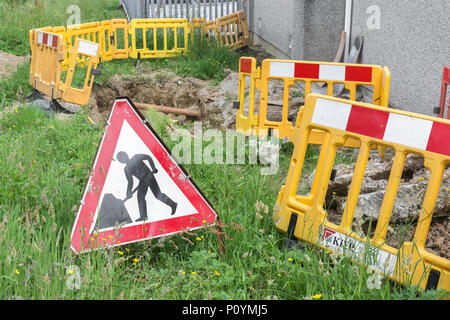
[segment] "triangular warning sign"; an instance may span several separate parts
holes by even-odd
[[[115,246],[176,233],[187,229],[192,230],[215,221],[217,215],[211,205],[188,175],[182,166],[176,163],[169,150],[141,114],[127,98],[120,98],[115,101],[108,120],[108,124],[99,147],[71,234],[71,247],[77,253],[107,246]]]

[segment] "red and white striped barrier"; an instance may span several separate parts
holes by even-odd
[[[55,48],[55,49],[58,48],[59,40],[59,35],[54,34],[41,31],[37,31],[37,43],[43,45],[44,45]]]
[[[270,64],[270,68],[269,77],[296,78],[300,78],[313,79],[327,81],[345,81],[368,82],[372,82],[372,67],[366,66],[354,66],[331,64],[305,63],[293,62],[286,62],[272,61]]]
[[[315,107],[311,123],[358,134],[409,147],[441,154],[446,156],[450,156],[450,125],[445,123],[430,120],[418,117],[410,116],[392,112],[379,110],[341,102],[318,98]]]

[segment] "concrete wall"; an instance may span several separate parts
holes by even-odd
[[[358,0],[354,2],[353,12],[352,38],[363,32],[365,39],[362,54],[362,63],[378,64],[389,67],[391,71],[391,88],[390,101],[394,107],[419,113],[431,115],[433,107],[437,107],[439,103],[443,66],[450,65],[450,29],[449,25],[450,9],[450,0],[424,0],[402,1],[380,0]],[[367,12],[370,5],[377,5],[380,9],[380,29],[369,29],[367,19],[371,27],[373,11]]]
[[[364,43],[360,62],[388,66],[391,71],[391,84],[390,105],[397,108],[431,115],[433,107],[438,107],[443,68],[444,65],[450,65],[450,29],[449,25],[450,7],[450,0],[417,0],[403,1],[381,0],[353,0],[351,40],[361,33],[364,35]],[[248,14],[249,28],[253,33],[256,44],[263,43],[268,50],[278,58],[327,61],[332,61],[337,50],[341,33],[345,23],[345,0],[242,0],[242,7]],[[380,25],[377,29],[374,17],[378,6]]]
[[[304,40],[304,49],[303,60],[326,61],[333,61],[340,43],[341,34],[344,29],[345,21],[345,0],[305,0],[305,7]]]
[[[241,8],[247,12],[248,17],[249,29],[254,37],[254,44],[264,44],[266,49],[271,53],[280,58],[293,59],[332,61],[338,48],[341,33],[344,27],[345,0],[286,0],[280,1],[258,0],[242,0]]]

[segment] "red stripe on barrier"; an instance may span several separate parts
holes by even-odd
[[[389,116],[389,112],[382,111],[359,106],[353,105],[350,112],[349,118],[347,124],[346,130],[355,133],[360,134],[378,139],[383,139],[387,124]]]
[[[370,67],[354,66],[347,66],[346,69],[345,81],[368,82],[372,82],[372,68]]]
[[[46,45],[47,45],[48,41],[48,34],[47,33],[43,33],[43,44]]]
[[[53,36],[52,43],[52,47],[57,48],[58,46],[58,36],[54,35]]]
[[[295,65],[294,78],[304,78],[317,79],[319,78],[319,74],[320,66],[319,64],[295,63]]]
[[[444,68],[443,81],[449,83],[450,83],[450,68],[449,66],[445,66]]]
[[[240,62],[240,72],[245,73],[251,73],[252,69],[252,60],[250,59],[241,59]]]
[[[438,122],[434,122],[430,133],[428,142],[426,150],[432,152],[438,153],[443,155],[450,156],[450,125]]]

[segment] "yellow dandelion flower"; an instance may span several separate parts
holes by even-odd
[[[323,294],[317,294],[311,297],[316,300],[321,299],[322,295]]]
[[[94,233],[94,236],[97,237],[98,235],[98,233]]]
[[[294,260],[292,258],[288,258],[288,261],[291,262]]]
[[[138,263],[139,261],[139,259],[135,258],[133,260],[134,263]]]
[[[199,237],[197,237],[196,240],[199,241],[202,239]]]
[[[20,273],[18,269],[15,269],[15,274],[17,275],[21,274]]]
[[[216,276],[220,276],[220,273],[216,270],[214,270],[214,272]]]
[[[76,272],[72,269],[67,271],[69,274],[73,274]]]
[[[197,276],[197,273],[193,271],[191,271],[191,274],[195,276],[196,274]]]
[[[107,239],[105,238],[103,238],[102,241],[107,241]]]
[[[205,220],[203,220],[202,223],[205,224],[208,222]]]
[[[185,275],[187,273],[183,271],[182,274],[183,275]]]
[[[15,108],[15,112],[18,113],[18,110],[16,106]]]
[[[109,235],[109,238],[112,239],[113,239],[113,236]]]
[[[125,254],[121,251],[118,251],[119,256],[120,255],[121,255]]]
[[[129,252],[129,248],[125,248],[126,251]]]

